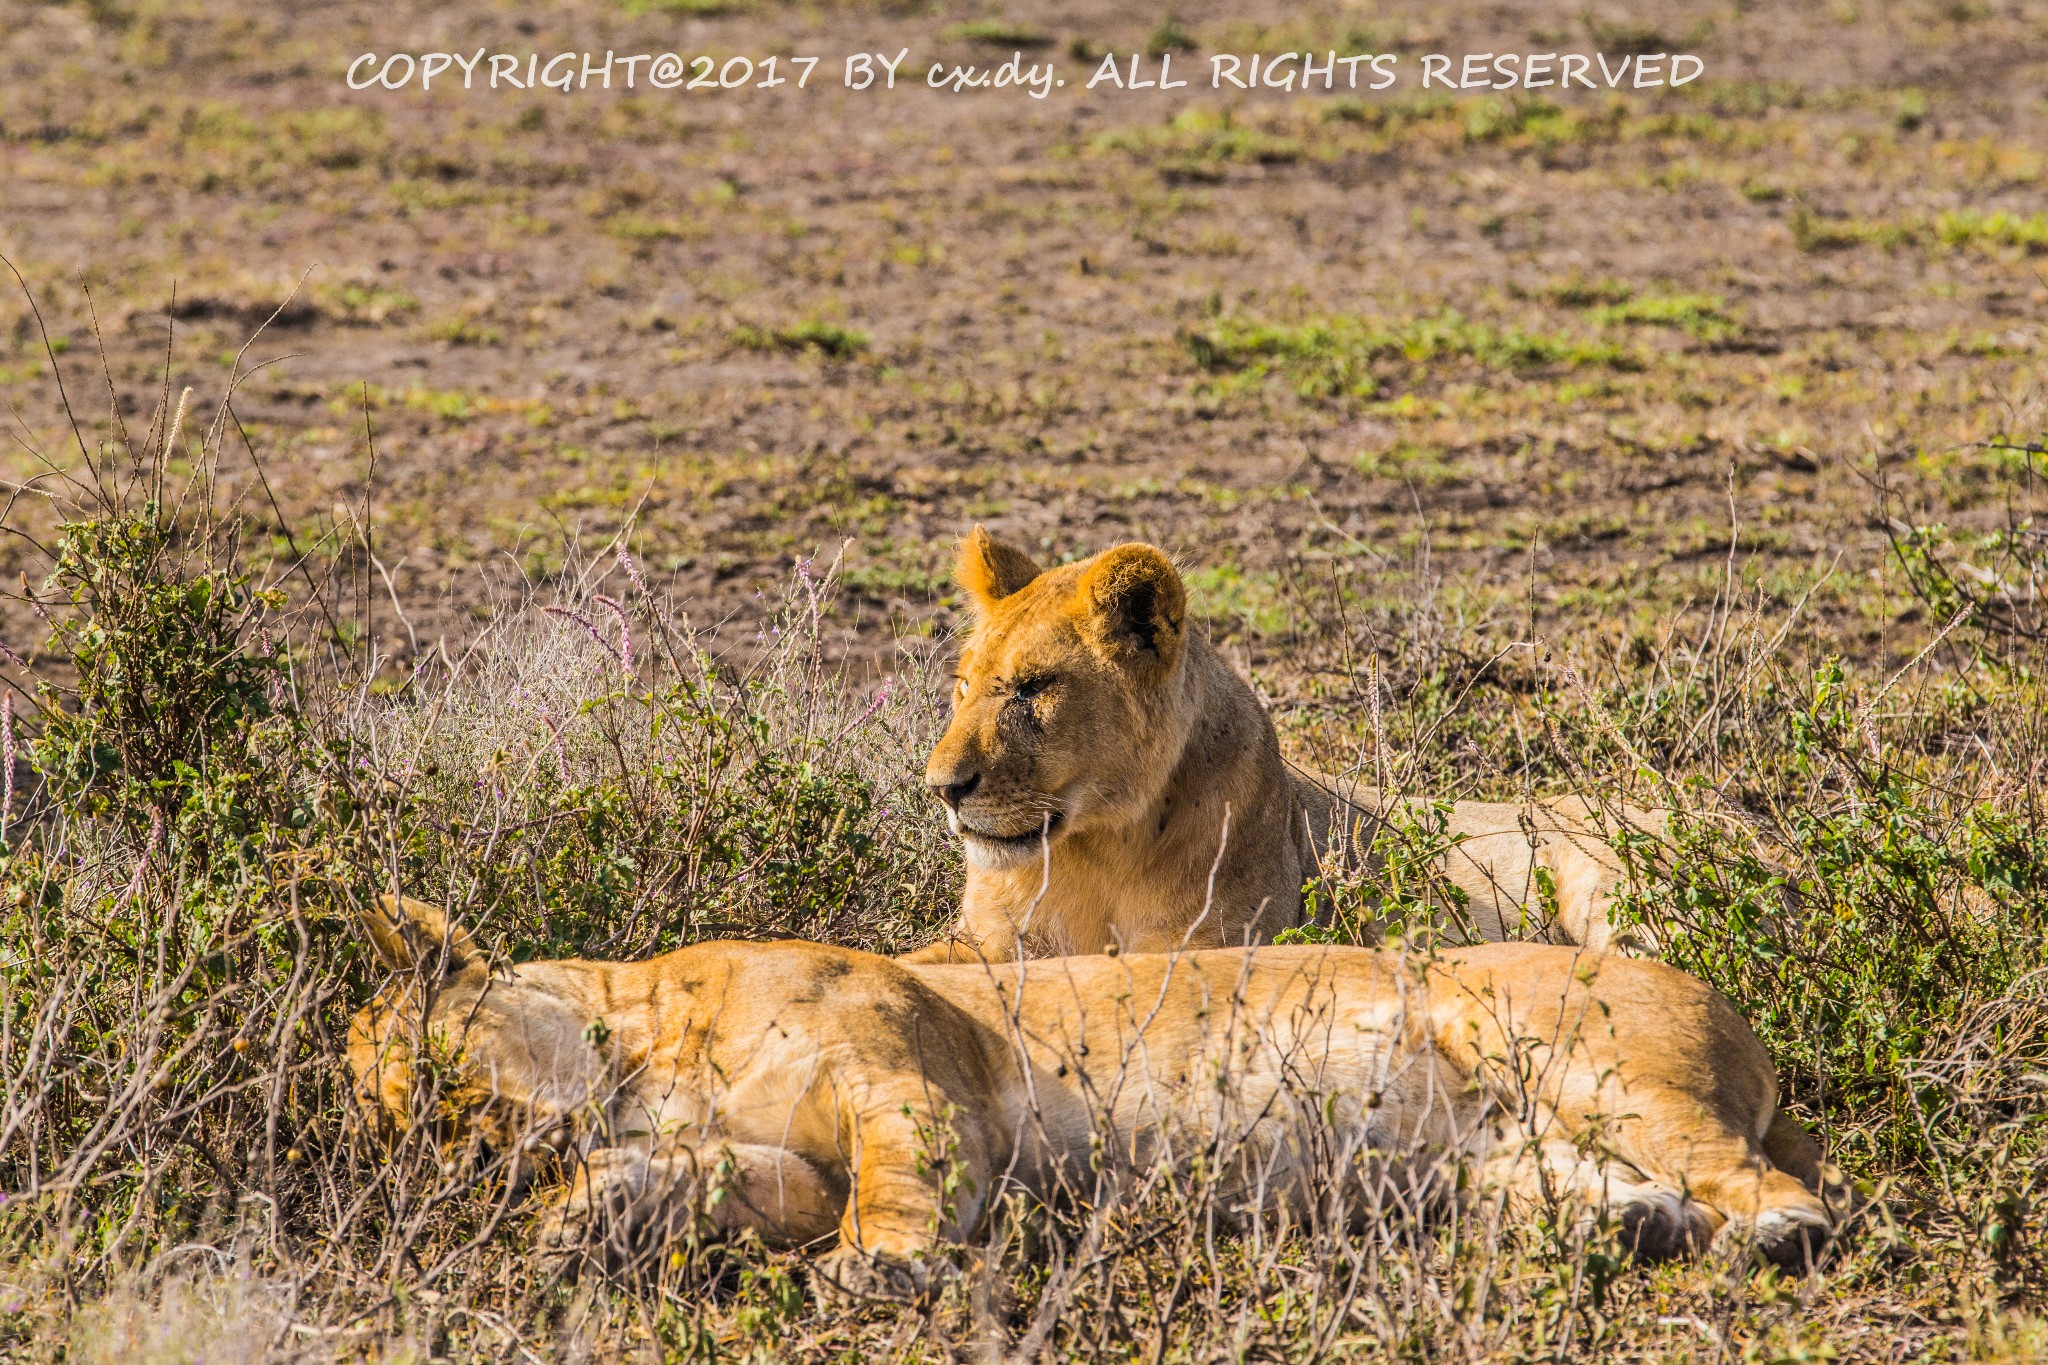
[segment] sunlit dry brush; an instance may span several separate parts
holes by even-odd
[[[507,587],[473,634],[375,654],[363,615],[407,608],[381,581],[374,514],[262,528],[298,547],[258,576],[247,567],[248,509],[208,509],[206,490],[244,451],[229,424],[184,417],[206,452],[189,484],[170,477],[160,451],[180,400],[168,395],[159,427],[73,462],[29,583],[46,642],[7,641],[16,764],[0,859],[8,951],[0,962],[0,1342],[16,1358],[131,1358],[147,1350],[328,1359],[408,1350],[478,1360],[566,1354],[910,1359],[980,1350],[1036,1358],[1687,1359],[2038,1354],[2048,860],[2039,794],[2048,784],[2040,643],[2015,612],[1929,623],[1912,668],[1874,673],[1807,648],[1803,618],[1731,588],[1634,651],[1596,635],[1503,654],[1475,678],[1472,628],[1441,589],[1380,612],[1300,589],[1301,649],[1332,690],[1307,699],[1270,676],[1287,744],[1407,789],[1488,794],[1597,789],[1659,798],[1679,811],[1671,847],[1638,845],[1622,913],[1748,1019],[1780,1077],[1782,1107],[1820,1139],[1864,1201],[1811,1268],[1764,1272],[1736,1245],[1680,1267],[1629,1256],[1627,1229],[1566,1198],[1448,1200],[1429,1218],[1394,1196],[1366,1218],[1243,1217],[1242,1148],[1083,1160],[1060,1198],[998,1202],[923,1306],[816,1296],[817,1259],[683,1224],[637,1267],[567,1280],[529,1248],[546,1212],[538,1151],[447,1123],[463,1074],[427,1054],[387,1124],[358,1103],[343,1060],[348,1016],[406,985],[363,950],[358,913],[393,887],[446,902],[481,953],[507,964],[575,954],[631,959],[706,939],[805,936],[894,953],[930,940],[955,910],[960,868],[918,774],[941,726],[944,643],[907,642],[884,682],[841,671],[832,650],[830,574],[806,564],[757,618],[707,628],[649,584],[629,539],[584,547],[561,577]],[[1448,836],[1429,812],[1387,830],[1375,864],[1322,890],[1314,929],[1336,942],[1386,928],[1425,957],[1452,896],[1431,870]],[[2034,538],[2015,534],[1970,584],[2017,604]],[[1914,575],[1979,548],[1928,536]],[[934,1131],[934,1178],[953,1160]]]

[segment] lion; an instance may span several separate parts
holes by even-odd
[[[1194,1159],[1235,1220],[1338,1218],[1354,1224],[1481,1198],[1583,1222],[1606,1217],[1637,1256],[1657,1259],[1735,1242],[1787,1266],[1814,1256],[1835,1225],[1819,1147],[1778,1105],[1775,1072],[1760,1043],[1728,1001],[1696,979],[1656,961],[1534,943],[1482,945],[1427,955],[1321,944],[968,964],[917,964],[813,942],[704,942],[641,962],[537,961],[497,967],[435,906],[386,896],[365,916],[377,957],[404,976],[352,1019],[347,1054],[357,1096],[397,1124],[428,1112],[520,1167],[524,1184],[554,1151],[572,1168],[539,1203],[538,1247],[565,1269],[632,1266],[679,1237],[755,1236],[771,1246],[810,1248],[825,1293],[920,1294],[1002,1204],[1113,1197],[1119,1178]]]
[[[1294,768],[1283,758],[1274,725],[1249,686],[1188,623],[1186,587],[1171,561],[1155,547],[1132,542],[1050,570],[978,525],[962,543],[957,576],[974,621],[957,669],[951,722],[930,756],[925,777],[964,848],[966,876],[960,916],[946,937],[907,956],[925,962],[1230,946],[1267,942],[1303,921],[1305,886],[1325,870],[1368,855],[1380,824],[1398,811],[1427,820],[1426,803]],[[1653,836],[1665,826],[1663,813],[1565,798],[1523,804],[1465,801],[1450,804],[1438,870],[1462,893],[1471,936],[1492,941],[1528,935],[1605,950],[1614,942],[1609,908],[1621,884],[1622,864],[1598,822]]]

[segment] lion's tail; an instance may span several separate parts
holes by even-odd
[[[483,957],[469,931],[451,922],[442,909],[425,902],[395,894],[381,896],[361,913],[377,958],[393,971],[411,971],[423,964],[438,965],[449,974]]]

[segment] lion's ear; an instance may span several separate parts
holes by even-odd
[[[1023,588],[1043,572],[1027,552],[1007,542],[991,536],[983,525],[976,525],[960,545],[957,578],[977,611],[984,613],[997,602]]]
[[[1178,572],[1162,552],[1148,544],[1126,544],[1101,553],[1083,573],[1076,588],[1083,632],[1098,649],[1119,662],[1167,669],[1177,660],[1183,644],[1187,602],[1185,587]]]
[[[375,953],[385,966],[394,970],[410,970],[419,963],[441,956],[445,948],[444,966],[451,973],[481,956],[473,937],[462,926],[451,923],[440,908],[413,898],[382,894],[361,914]]]

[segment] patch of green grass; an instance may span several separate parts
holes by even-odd
[[[1161,21],[1148,40],[1145,49],[1148,56],[1156,58],[1169,53],[1195,51],[1199,46],[1195,38],[1182,24],[1177,16],[1169,13]]]
[[[322,312],[339,321],[361,325],[376,325],[417,312],[419,301],[409,292],[372,283],[346,282],[341,284],[315,286],[313,291],[315,302]]]
[[[1823,217],[1801,203],[1795,210],[1789,224],[1796,247],[1803,252],[1818,253],[1871,244],[1890,249],[1913,243],[1921,234],[1916,225],[1888,223],[1880,220]]]
[[[638,16],[652,13],[704,18],[719,17],[743,11],[750,7],[739,0],[621,0],[621,7],[628,13]]]
[[[1925,93],[1917,89],[1908,89],[1900,93],[1894,117],[1894,125],[1903,132],[1917,131],[1925,122],[1929,111]]]
[[[1050,36],[1028,24],[1001,19],[983,19],[954,24],[940,31],[939,37],[942,42],[970,42],[999,48],[1035,48],[1049,45],[1052,40]]]
[[[1196,179],[1215,178],[1226,164],[1278,164],[1299,161],[1307,152],[1301,141],[1239,124],[1233,111],[1192,107],[1182,111],[1162,126],[1111,130],[1097,136],[1090,145],[1096,152],[1121,151],[1151,162],[1168,172],[1178,171]]]
[[[1584,308],[1600,305],[1617,305],[1625,303],[1635,295],[1633,287],[1617,280],[1607,279],[1588,280],[1576,271],[1572,275],[1543,289],[1541,295],[1551,302],[1565,307]]]
[[[1601,325],[1645,325],[1677,328],[1708,344],[1728,342],[1741,335],[1744,323],[1727,311],[1724,298],[1717,295],[1696,294],[1652,295],[1640,296],[1595,309],[1590,316]]]
[[[1471,321],[1453,310],[1430,316],[1385,324],[1345,315],[1296,326],[1257,324],[1224,317],[1204,329],[1183,333],[1183,343],[1197,363],[1210,370],[1263,372],[1270,367],[1291,375],[1305,398],[1340,394],[1369,395],[1378,387],[1372,366],[1382,361],[1422,364],[1449,359],[1468,359],[1493,368],[1514,370],[1549,365],[1604,365],[1625,368],[1637,363],[1627,350],[1606,341],[1585,341],[1563,334],[1536,333]]]
[[[1938,247],[1953,251],[1993,251],[2017,249],[2028,255],[2048,254],[2048,212],[2024,213],[1967,209],[1944,212],[1934,217],[1893,221],[1846,218],[1824,218],[1801,205],[1790,220],[1796,246],[1803,251],[1820,252],[1870,244],[1890,249],[1910,245]]]
[[[866,333],[820,321],[807,321],[783,327],[766,327],[743,323],[729,334],[734,343],[747,349],[762,351],[799,351],[814,349],[832,358],[847,359],[869,348],[870,338]]]
[[[531,399],[503,398],[469,389],[437,390],[419,386],[400,390],[371,384],[367,390],[367,401],[372,410],[401,409],[427,415],[444,422],[461,423],[483,416],[502,414],[526,414],[531,422],[537,414],[546,414],[546,405]],[[366,398],[364,386],[350,383],[328,402],[329,410],[340,416],[353,416],[360,413]]]
[[[1285,634],[1289,626],[1289,615],[1278,576],[1270,571],[1246,572],[1234,565],[1198,568],[1183,575],[1194,614],[1216,623],[1237,625],[1253,636],[1268,637]]]
[[[873,560],[845,566],[839,571],[838,580],[844,591],[883,602],[900,597],[914,602],[939,601],[945,598],[950,589],[950,577],[945,571],[935,572],[924,565],[890,560]]]
[[[1989,213],[1966,209],[1941,214],[1934,222],[1934,235],[1942,245],[1959,250],[1978,247],[2019,248],[2029,255],[2048,253],[2048,212],[2018,214],[2002,210]]]
[[[649,244],[662,241],[683,240],[690,234],[680,220],[673,218],[653,218],[639,215],[621,214],[606,222],[606,231],[619,240],[634,244]]]
[[[441,341],[458,346],[492,346],[503,342],[503,333],[501,329],[470,316],[459,314],[422,325],[419,333],[424,339]]]
[[[1470,471],[1446,460],[1441,450],[1403,443],[1383,452],[1367,452],[1358,456],[1353,465],[1362,477],[1393,480],[1426,488],[1454,485],[1466,481]]]

